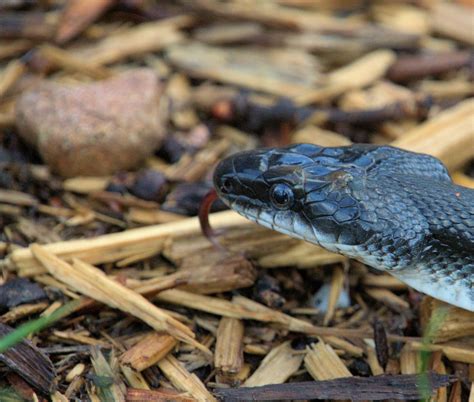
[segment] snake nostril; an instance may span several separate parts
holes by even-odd
[[[232,180],[228,178],[224,178],[221,185],[221,192],[227,194],[232,192],[233,190],[233,185]]]

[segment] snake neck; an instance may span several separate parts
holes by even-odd
[[[365,179],[366,190],[361,204],[375,217],[372,226],[374,235],[364,244],[350,250],[339,245],[339,252],[352,256],[375,268],[388,271],[416,289],[437,298],[470,310],[474,310],[474,191],[453,184],[447,181],[440,181],[424,177],[410,177],[393,175],[383,178],[377,175],[377,184],[371,184],[370,176]]]

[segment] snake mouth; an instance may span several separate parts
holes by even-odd
[[[277,212],[271,211],[265,208],[265,205],[257,205],[248,198],[242,197],[229,202],[228,206],[239,214],[260,225],[269,229],[274,230],[294,238],[308,241],[313,243],[318,244],[316,239],[307,235],[303,235],[298,228],[304,226],[299,222],[299,217],[290,211],[281,211]],[[287,222],[286,226],[278,222]],[[307,223],[304,228],[310,228]]]
[[[295,238],[306,239],[295,230],[295,225],[291,223],[297,219],[296,215],[290,211],[276,211],[269,206],[270,201],[268,196],[271,186],[262,177],[262,171],[266,171],[267,163],[265,159],[266,151],[250,151],[248,152],[242,152],[231,156],[221,161],[215,169],[214,178],[214,186],[219,197],[228,207],[250,220],[262,226],[288,235]],[[289,226],[287,227],[278,222],[287,222]],[[282,217],[285,218],[285,214],[287,219],[278,219]]]

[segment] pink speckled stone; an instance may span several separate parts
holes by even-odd
[[[120,170],[132,168],[155,150],[164,136],[164,109],[160,102],[162,88],[155,73],[149,69],[134,69],[103,81],[72,86],[49,82],[44,82],[37,87],[24,93],[17,101],[16,120],[19,133],[25,141],[36,147],[46,163],[56,172],[67,177],[83,175],[108,175]]]

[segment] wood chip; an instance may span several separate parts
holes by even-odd
[[[38,203],[37,199],[29,194],[22,192],[11,190],[0,189],[0,202],[5,203],[21,206],[34,206]]]
[[[204,346],[195,341],[193,332],[187,327],[159,309],[142,296],[110,279],[100,270],[80,260],[74,260],[73,265],[68,264],[49,252],[45,248],[38,245],[32,245],[31,250],[34,255],[52,275],[73,289],[93,299],[131,314],[136,317],[141,319],[153,328],[159,331],[164,331],[178,339],[191,344],[206,352],[210,353]]]
[[[387,49],[375,51],[365,55],[350,64],[331,72],[328,76],[327,85],[321,88],[314,90],[310,90],[293,98],[296,104],[304,106],[311,103],[327,101],[336,97],[351,89],[364,88],[382,77],[396,58],[395,52]]]
[[[114,4],[114,0],[73,0],[68,2],[62,13],[55,36],[55,41],[59,43],[64,43],[76,36],[105,11],[110,6]]]
[[[171,62],[195,77],[211,79],[220,82],[224,82],[249,88],[281,96],[296,95],[312,88],[320,79],[318,72],[319,66],[317,60],[310,54],[296,50],[287,50],[283,52],[276,50],[237,49],[219,48],[196,43],[173,46],[167,51],[167,56]],[[284,70],[279,67],[284,65]]]
[[[402,350],[400,354],[400,368],[402,374],[415,374],[419,372],[420,368],[420,356],[419,352],[415,351],[409,347],[405,346]]]
[[[278,25],[290,28],[296,27],[304,31],[324,31],[346,33],[350,32],[362,25],[358,20],[344,20],[330,16],[320,12],[309,10],[300,10],[296,8],[288,7],[283,6],[277,3],[271,3],[265,4],[265,7],[256,7],[252,4],[243,3],[235,0],[227,2],[223,4],[215,0],[197,0],[194,5],[206,11],[233,18],[238,17],[271,25]]]
[[[382,77],[396,58],[395,53],[389,50],[378,50],[364,56],[350,64],[332,72],[328,75],[329,81],[329,85],[345,87],[345,89],[360,88],[364,87],[374,82]]]
[[[332,346],[340,350],[344,351],[350,355],[357,357],[363,356],[364,352],[363,348],[355,345],[339,337],[331,336],[323,336],[322,338],[327,344]]]
[[[107,185],[110,181],[110,177],[75,177],[64,180],[63,184],[63,188],[67,191],[69,191],[81,194],[87,194],[105,190]]]
[[[372,342],[369,341],[366,349],[367,357],[367,361],[371,369],[371,371],[374,376],[378,376],[384,374],[384,370],[382,366],[380,364],[377,358],[377,354]]]
[[[342,135],[328,130],[322,129],[317,126],[309,125],[305,127],[300,129],[294,133],[292,139],[292,143],[308,143],[317,145],[321,146],[330,147],[350,145],[351,141],[346,137],[342,136]]]
[[[463,337],[474,336],[474,313],[468,311],[445,303],[430,297],[425,297],[421,305],[420,312],[420,320],[425,336],[429,336],[432,341],[437,343]],[[435,326],[430,331],[429,326]]]
[[[366,288],[365,290],[368,295],[398,312],[410,309],[409,303],[395,294],[391,291],[387,289],[379,288]]]
[[[162,301],[191,308],[226,317],[244,319],[250,319],[265,322],[273,322],[279,324],[284,328],[293,331],[322,336],[344,336],[349,337],[354,336],[359,337],[370,336],[367,331],[320,327],[315,326],[305,321],[290,316],[281,312],[274,310],[241,296],[234,297],[232,302],[223,299],[200,295],[195,294],[175,289],[163,291],[155,299]]]
[[[127,391],[127,402],[134,402],[172,400],[178,402],[195,402],[196,398],[192,397],[186,392],[182,393],[169,389],[151,390],[147,390],[128,388]]]
[[[304,242],[299,242],[294,246],[278,250],[272,253],[267,252],[262,257],[258,258],[258,265],[265,268],[277,268],[291,265],[295,265],[299,268],[303,269],[316,267],[328,264],[343,263],[347,261],[347,258],[339,254],[336,254],[325,250],[317,246]]]
[[[451,170],[455,170],[474,157],[474,126],[472,117],[474,113],[474,99],[467,99],[429,119],[408,132],[400,139],[391,143],[391,145],[412,151],[426,153],[434,156],[442,160],[445,165]]]
[[[362,278],[361,281],[362,284],[367,286],[380,287],[389,289],[394,290],[402,290],[407,288],[407,285],[395,277],[388,274],[377,275],[375,274],[366,273]]]
[[[200,233],[198,218],[188,218],[177,222],[128,230],[120,233],[109,234],[90,239],[81,239],[54,243],[44,246],[46,250],[62,258],[70,260],[74,257],[93,264],[116,261],[134,254],[139,250],[143,251],[149,248],[156,248],[157,243],[171,236],[194,233]],[[21,276],[28,276],[40,274],[45,272],[45,268],[34,259],[30,249],[17,249],[11,255],[11,259],[19,269]],[[214,228],[227,227],[238,224],[250,225],[249,221],[232,211],[227,211],[211,216],[211,223]]]
[[[104,356],[99,348],[95,347],[91,351],[91,361],[95,374],[100,378],[109,378],[113,381],[96,382],[98,397],[99,395],[100,400],[105,400],[109,399],[118,402],[125,402],[125,398],[126,386],[119,376],[118,365],[116,357],[112,354],[109,362]]]
[[[147,225],[169,223],[186,218],[182,215],[173,213],[160,210],[154,210],[136,207],[132,207],[127,214],[127,219],[136,223]]]
[[[474,46],[474,34],[472,28],[472,20],[474,17],[474,13],[471,7],[466,7],[459,4],[444,2],[437,2],[432,9],[431,15],[433,28],[436,32],[461,41]]]
[[[460,172],[455,172],[452,176],[453,181],[457,184],[466,187],[473,189],[474,189],[474,179]]]
[[[216,347],[214,355],[214,366],[222,377],[224,382],[231,381],[241,372],[244,363],[243,354],[243,344],[244,326],[241,320],[231,318],[223,317],[220,321],[216,336]]]
[[[305,367],[313,378],[318,381],[353,376],[331,346],[320,340],[317,344],[313,344],[307,348],[307,352],[304,358]]]
[[[158,365],[170,382],[179,390],[187,392],[198,401],[207,402],[217,401],[206,389],[204,385],[195,374],[189,373],[177,359],[172,356],[168,356],[158,362]]]
[[[25,64],[17,60],[13,60],[7,64],[7,65],[4,69],[0,70],[0,100],[7,92],[25,72],[26,70]]]
[[[125,58],[163,49],[166,46],[180,42],[184,40],[184,35],[176,29],[187,26],[192,22],[192,18],[188,16],[180,16],[156,22],[143,23],[106,38],[91,45],[86,45],[73,51],[72,56],[79,59],[86,60],[93,66],[100,66],[115,63]]]
[[[177,344],[176,340],[171,336],[161,333],[150,333],[136,344],[121,355],[120,359],[122,363],[131,365],[136,370],[140,372],[152,366],[162,359],[172,351]]]
[[[329,297],[328,297],[326,314],[324,315],[323,325],[327,325],[332,319],[337,306],[337,303],[341,294],[344,290],[344,284],[346,276],[342,267],[337,267],[333,270],[331,278]]]
[[[110,348],[112,346],[107,342],[98,340],[92,337],[90,337],[88,333],[78,333],[71,331],[61,331],[55,330],[52,334],[51,338],[57,341],[65,341],[73,343],[77,343],[85,345],[97,346],[106,348]]]
[[[270,351],[262,361],[256,371],[247,379],[243,385],[247,387],[251,387],[262,386],[268,384],[276,384],[283,383],[298,370],[304,358],[304,354],[296,352],[291,346],[291,342],[285,342]]]
[[[53,365],[49,358],[28,340],[24,339],[19,343],[0,354],[0,361],[12,370],[17,373],[43,393],[48,394],[53,388],[53,381],[56,373]],[[0,323],[0,335],[2,339],[14,330],[5,324]]]
[[[277,384],[254,388],[226,389],[218,390],[217,394],[226,401],[253,400],[263,401],[270,400],[301,400],[314,399],[315,394],[321,399],[338,400],[372,400],[395,399],[408,400],[421,398],[432,394],[435,389],[449,384],[454,380],[448,376],[430,373],[426,375],[375,376],[367,378],[361,377],[355,377],[341,378],[334,380],[305,382],[285,384]],[[428,388],[424,385],[421,389],[419,384],[429,384]]]
[[[6,313],[0,316],[0,323],[8,324],[19,320],[30,315],[44,311],[49,305],[45,302],[43,303],[27,304],[23,304],[19,306],[12,308]]]
[[[474,345],[471,339],[471,342],[452,341],[440,344],[428,344],[417,341],[412,341],[407,343],[407,348],[418,351],[441,351],[445,354],[447,358],[451,360],[465,363],[474,364]]]
[[[85,364],[81,363],[80,363],[78,364],[77,364],[70,370],[66,376],[66,381],[71,382],[72,382],[75,377],[81,376],[84,371],[86,367]]]
[[[53,66],[57,68],[61,68],[68,71],[81,73],[96,79],[104,79],[112,76],[112,72],[103,66],[93,64],[89,61],[76,56],[72,53],[51,45],[41,45],[39,49],[40,55],[48,62]]]

